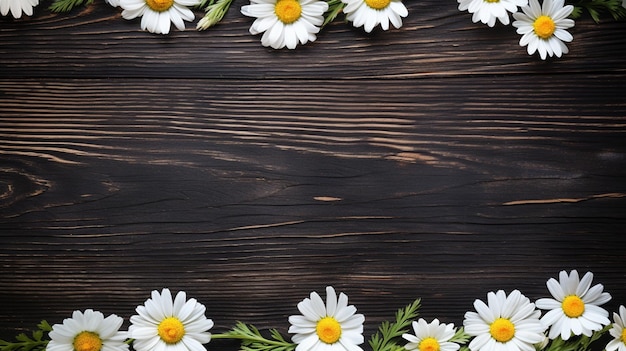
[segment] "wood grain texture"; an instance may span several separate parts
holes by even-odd
[[[237,0],[223,23],[205,33],[190,29],[163,37],[139,31],[139,22],[121,20],[118,11],[98,3],[67,15],[54,15],[39,7],[33,17],[20,20],[0,19],[0,302],[0,338],[8,338],[44,319],[57,324],[77,309],[92,308],[129,318],[154,288],[184,289],[207,306],[207,315],[215,321],[214,332],[223,332],[238,320],[286,332],[288,315],[297,313],[296,304],[314,290],[321,292],[327,284],[345,292],[366,318],[365,332],[368,336],[398,308],[421,296],[422,317],[460,324],[476,298],[484,299],[488,291],[519,289],[532,299],[548,296],[545,282],[562,270],[592,271],[614,298],[606,307],[612,312],[626,302],[626,236],[626,104],[625,23],[578,21],[574,31],[575,40],[565,58],[543,62],[527,55],[511,27],[488,28],[471,23],[469,15],[458,12],[454,2],[424,1],[407,3],[411,14],[402,29],[367,35],[339,21],[327,27],[316,42],[294,51],[272,51],[246,32],[252,21],[237,13],[243,2]],[[236,343],[215,341],[216,349],[237,350]]]
[[[409,16],[401,29],[367,34],[339,19],[324,29],[316,42],[300,47],[297,51],[268,49],[260,46],[260,36],[250,36],[248,29],[253,20],[240,14],[239,10],[247,1],[235,0],[224,21],[208,31],[195,31],[195,23],[188,23],[186,32],[173,31],[168,37],[141,32],[138,21],[127,21],[120,18],[120,11],[101,2],[69,14],[51,14],[45,10],[46,2],[36,8],[39,12],[35,18],[22,20],[0,19],[3,29],[0,33],[0,77],[96,77],[103,78],[126,77],[149,78],[157,77],[180,78],[385,78],[509,74],[566,74],[578,72],[624,71],[626,67],[623,58],[626,53],[625,22],[607,22],[598,25],[588,18],[579,21],[571,31],[575,39],[569,46],[571,51],[565,60],[553,60],[547,63],[527,55],[526,50],[518,45],[519,37],[512,26],[491,28],[471,22],[471,15],[459,12],[455,1],[408,1]]]
[[[263,327],[283,327],[299,299],[329,283],[346,290],[371,318],[368,330],[414,297],[424,297],[423,315],[460,323],[464,311],[490,290],[519,288],[535,298],[546,295],[544,282],[562,269],[593,269],[619,303],[624,300],[624,206],[626,199],[624,143],[626,104],[622,98],[623,79],[599,79],[563,76],[558,90],[552,81],[543,86],[505,77],[477,90],[473,78],[338,81],[330,88],[325,81],[237,81],[237,90],[229,90],[232,80],[113,80],[2,81],[2,142],[4,190],[2,212],[2,300],[15,302],[2,308],[4,329],[35,323],[37,318],[62,318],[74,309],[92,307],[129,316],[150,290],[166,286],[190,291],[204,302],[220,329],[239,319],[254,322]],[[526,95],[542,96],[529,111]],[[581,80],[587,82],[584,90],[599,93],[579,94]]]

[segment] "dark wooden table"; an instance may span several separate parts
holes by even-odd
[[[613,313],[626,297],[626,22],[578,20],[569,53],[560,59],[543,61],[526,53],[513,27],[490,28],[472,23],[469,14],[458,12],[455,1],[406,1],[410,13],[401,29],[368,34],[336,19],[314,41],[293,51],[266,49],[247,31],[253,20],[238,13],[245,0],[236,0],[223,22],[209,31],[174,31],[166,37],[140,31],[139,22],[122,20],[119,11],[100,2],[60,15],[49,12],[45,1],[30,18],[0,20],[0,339],[34,327],[42,319],[58,324],[76,309],[91,308],[129,318],[153,289],[185,290],[207,306],[207,316],[216,322],[213,332],[224,332],[238,320],[285,331],[298,301],[329,284],[344,292],[366,317],[365,334],[371,334],[381,320],[390,320],[396,309],[421,296],[421,316],[460,324],[475,298],[484,299],[488,291],[519,289],[531,299],[549,296],[544,283],[562,270],[592,271],[614,299],[604,307]]]

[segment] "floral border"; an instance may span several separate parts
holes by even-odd
[[[0,340],[0,351],[155,351],[207,351],[205,345],[214,339],[239,339],[241,351],[363,351],[365,315],[358,313],[356,307],[348,304],[348,296],[342,292],[338,294],[332,286],[327,286],[325,300],[315,291],[296,305],[300,314],[289,316],[291,340],[287,340],[277,329],[270,329],[267,337],[252,325],[240,322],[225,333],[212,334],[213,321],[205,316],[205,306],[182,291],[173,296],[169,289],[155,290],[143,304],[136,307],[136,315],[131,316],[128,331],[120,331],[124,319],[114,314],[106,317],[100,312],[91,309],[73,312],[72,317],[52,326],[43,320],[31,336],[19,334],[14,341]],[[487,302],[477,299],[473,303],[474,311],[465,312],[463,326],[459,327],[434,319],[429,322],[419,317],[420,298],[398,310],[393,321],[384,321],[367,342],[373,351],[585,351],[606,332],[613,338],[603,347],[607,351],[626,351],[626,308],[622,305],[613,316],[613,324],[609,319],[609,312],[600,306],[610,301],[612,297],[601,284],[592,285],[593,275],[590,271],[581,278],[576,270],[560,272],[558,279],[550,278],[546,284],[551,297],[531,301],[517,289],[508,294],[501,290],[487,293]]]
[[[343,13],[346,21],[368,33],[379,27],[383,31],[402,27],[403,18],[408,16],[408,10],[401,0],[250,0],[250,3],[241,7],[241,14],[255,19],[248,31],[253,35],[261,35],[261,45],[275,49],[292,49],[316,40],[318,34],[324,27]],[[569,51],[566,43],[573,41],[573,35],[568,31],[576,25],[574,21],[586,12],[598,23],[603,15],[611,15],[615,20],[626,19],[626,0],[541,0],[487,0],[457,0],[459,10],[472,14],[472,21],[492,27],[511,24],[520,36],[519,45],[526,48],[529,55],[537,53],[542,60],[552,57],[560,57]],[[221,21],[231,6],[233,0],[104,0],[112,6],[121,8],[121,16],[128,20],[140,19],[141,29],[156,34],[169,34],[172,24],[179,30],[185,30],[185,22],[193,21],[195,17],[193,9],[202,9],[206,13],[196,24],[197,30],[205,30]],[[24,14],[30,16],[40,0],[0,0],[0,15],[19,18]],[[55,12],[68,12],[78,6],[91,4],[94,0],[54,0],[49,9]]]

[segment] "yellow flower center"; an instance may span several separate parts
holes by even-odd
[[[626,329],[625,327],[622,331],[621,337],[621,341],[625,344],[626,344]]]
[[[391,0],[365,0],[365,3],[371,8],[377,10],[381,10],[385,8],[390,4]]]
[[[73,344],[75,351],[100,351],[102,347],[102,341],[98,334],[88,331],[83,331],[77,335],[74,339]]]
[[[513,323],[509,319],[503,318],[497,318],[490,326],[490,333],[493,338],[498,341],[503,343],[507,342],[513,338],[515,334],[515,327]]]
[[[485,2],[490,3],[497,3],[501,1],[499,0],[484,0]]]
[[[169,8],[173,6],[174,2],[174,0],[145,0],[147,6],[151,9],[157,12],[163,12],[169,9]]]
[[[286,24],[290,24],[296,21],[301,17],[302,9],[300,3],[296,0],[278,0],[275,6],[275,11],[276,15],[282,22]]]
[[[551,17],[545,15],[541,15],[533,22],[533,26],[535,34],[542,39],[546,39],[551,37],[556,30],[556,26],[554,22]]]
[[[316,332],[320,340],[328,344],[332,344],[338,341],[341,335],[342,331],[340,323],[336,319],[332,317],[325,317],[318,321],[316,328]]]
[[[565,315],[571,318],[575,318],[580,317],[584,313],[585,309],[585,305],[583,301],[579,297],[575,295],[570,295],[565,298],[562,303],[562,308]]]
[[[169,344],[173,344],[178,342],[182,339],[185,334],[185,330],[183,324],[178,318],[174,317],[170,317],[165,319],[159,324],[157,329],[158,333],[162,340]]]
[[[431,337],[428,337],[424,339],[419,343],[419,351],[439,351],[440,347],[439,343],[436,339]]]

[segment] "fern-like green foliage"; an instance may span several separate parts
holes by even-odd
[[[327,0],[326,2],[328,3],[329,7],[324,16],[325,19],[321,27],[323,27],[334,20],[344,7],[344,3],[340,0]]]
[[[68,12],[76,7],[81,6],[86,6],[91,4],[94,0],[54,0],[52,4],[50,5],[49,9],[54,12]]]
[[[583,335],[574,337],[572,337],[566,341],[558,337],[550,342],[542,351],[588,351],[602,348],[592,347],[592,343],[597,340],[605,334],[613,325],[609,325],[599,331],[595,332],[589,337]]]
[[[33,331],[31,337],[24,333],[20,333],[15,337],[16,341],[13,342],[0,339],[0,351],[44,351],[49,341],[48,339],[44,339],[44,334],[52,330],[51,326],[49,325],[47,321],[43,320],[37,326],[37,330]]]
[[[574,6],[574,10],[570,16],[571,18],[576,19],[582,16],[586,11],[596,23],[600,22],[602,16],[609,14],[616,20],[626,19],[626,9],[622,5],[622,0],[571,0],[567,1]]]
[[[215,25],[221,21],[225,15],[232,4],[232,0],[204,0],[200,3],[199,7],[204,8],[206,13],[204,17],[198,22],[197,27],[198,30],[204,30]]]
[[[369,340],[369,344],[373,351],[400,351],[404,349],[404,345],[398,345],[396,340],[409,331],[408,327],[409,327],[414,319],[419,315],[418,311],[421,305],[421,299],[417,299],[395,313],[395,322],[383,321],[378,330]]]
[[[294,351],[297,345],[288,341],[275,329],[269,329],[271,339],[269,339],[263,336],[256,327],[238,321],[235,326],[230,331],[226,333],[212,336],[212,338],[237,339],[241,340],[241,351]]]
[[[464,332],[464,329],[465,328],[461,327],[456,331],[455,335],[448,341],[456,343],[463,346],[464,345],[470,340],[471,336],[468,334]]]

